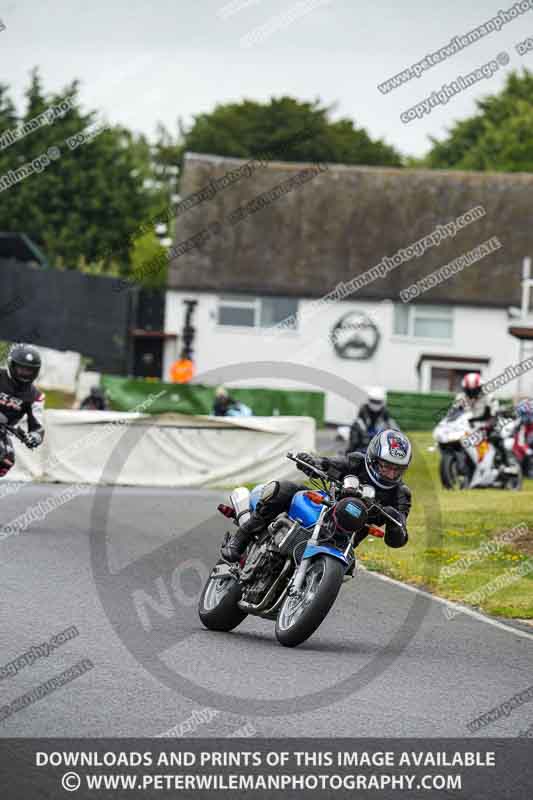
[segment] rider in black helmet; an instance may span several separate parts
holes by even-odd
[[[43,420],[44,404],[44,395],[34,385],[41,368],[41,356],[34,346],[23,344],[15,344],[10,348],[7,359],[7,369],[0,369],[0,413],[6,417],[10,427],[16,426],[22,419],[26,418],[28,433],[25,440],[26,445],[30,448],[38,447],[44,441],[44,424]],[[0,448],[0,477],[4,476],[12,467],[14,463],[14,452],[11,444],[6,438]]]
[[[80,406],[80,410],[93,410],[104,411],[108,410],[108,405],[106,395],[104,390],[98,386],[93,386],[90,390],[90,394],[83,400]]]

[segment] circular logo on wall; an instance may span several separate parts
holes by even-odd
[[[335,352],[340,358],[352,360],[366,360],[371,358],[377,350],[380,339],[380,333],[376,325],[370,317],[363,312],[352,311],[343,315],[334,326],[331,333],[331,337]]]

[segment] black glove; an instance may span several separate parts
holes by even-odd
[[[297,459],[304,462],[310,466],[319,467],[319,463],[318,462],[322,459],[318,459],[307,453],[303,452],[296,455]],[[313,470],[301,463],[297,463],[297,468],[305,474],[311,477],[315,474]]]
[[[387,546],[395,548],[404,546],[408,540],[408,533],[406,527],[406,521],[404,515],[395,508],[391,506],[386,506],[382,509],[396,521],[394,522],[386,517],[384,540]]]

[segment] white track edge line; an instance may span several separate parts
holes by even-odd
[[[468,615],[478,620],[523,638],[533,640],[533,634],[491,618],[470,608],[438,596],[434,595],[427,591],[389,577],[378,572],[371,571],[359,563],[357,568],[364,570],[367,574],[375,577],[383,581],[415,593],[421,594],[436,602],[455,609],[460,613]]]

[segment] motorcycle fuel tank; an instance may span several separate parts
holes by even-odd
[[[250,495],[250,508],[254,512],[258,502],[261,497],[262,491],[264,487],[264,484],[258,484],[251,490]]]
[[[310,527],[316,523],[322,508],[321,503],[315,503],[312,499],[307,496],[308,490],[297,491],[294,496],[291,503],[288,515],[292,520],[297,521],[304,527]],[[325,497],[327,495],[323,492],[317,492]]]

